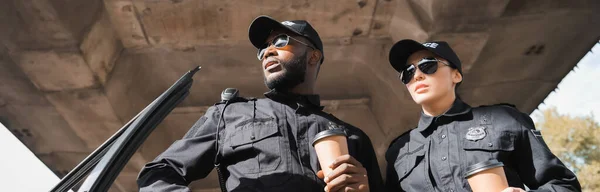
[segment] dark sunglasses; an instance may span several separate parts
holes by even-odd
[[[400,77],[401,81],[405,84],[408,84],[414,76],[416,68],[417,68],[423,73],[428,75],[433,74],[437,71],[438,67],[438,63],[442,63],[448,66],[451,66],[445,61],[439,60],[433,57],[425,57],[427,58],[423,58],[416,64],[407,64],[408,66],[400,73]]]
[[[288,45],[290,40],[291,39],[292,39],[304,45],[313,49],[315,49],[315,48],[309,45],[290,36],[286,34],[281,34],[279,35],[278,35],[274,38],[268,43],[266,43],[258,49],[257,58],[262,61],[264,57],[264,55],[268,47],[272,45],[276,48],[282,48]]]

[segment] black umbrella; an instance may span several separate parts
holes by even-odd
[[[193,81],[192,77],[196,72],[200,70],[199,66],[188,72],[184,75],[168,89],[133,118],[105,142],[87,157],[64,177],[61,180],[50,192],[63,192],[69,190],[80,181],[85,176],[90,173],[78,191],[107,191],[126,164],[135,152],[156,127],[188,94]]]

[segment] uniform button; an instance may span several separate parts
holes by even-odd
[[[487,147],[492,147],[494,145],[491,143],[486,144],[489,146]]]
[[[446,137],[445,133],[444,135],[441,136],[442,139],[445,139]]]
[[[445,156],[443,158],[442,156],[442,161],[444,161],[448,158]]]
[[[255,139],[255,136],[251,136],[250,139],[253,140]]]
[[[450,189],[449,192],[454,192],[454,190],[452,189]]]

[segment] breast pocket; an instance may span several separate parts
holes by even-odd
[[[278,167],[281,162],[281,149],[279,129],[275,120],[271,118],[267,118],[263,119],[260,119],[237,126],[235,130],[231,135],[229,139],[229,144],[233,151],[233,155],[235,160],[235,166],[241,173],[253,173],[273,171]]]
[[[466,161],[462,162],[466,162],[466,166],[490,159],[496,159],[500,161],[506,162],[510,154],[514,150],[516,134],[504,131],[495,131],[491,130],[487,134],[483,139],[475,141],[464,139],[462,146],[466,154],[465,155]]]
[[[423,161],[425,153],[424,146],[421,146],[411,150],[406,150],[406,152],[402,153],[402,149],[395,162],[394,166],[398,175],[398,181],[404,188],[407,183],[415,183],[409,178],[425,178],[418,176],[423,174],[424,172],[423,170],[419,171],[420,170],[415,170],[418,165]]]

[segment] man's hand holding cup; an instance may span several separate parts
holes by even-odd
[[[348,148],[346,135],[344,129],[330,129],[321,132],[316,135],[313,144],[317,154],[322,170],[317,173],[317,176],[325,181],[327,185],[324,190],[327,191],[369,191],[367,172],[360,162],[348,154]]]
[[[346,154],[339,157],[333,162],[328,167],[333,170],[327,175],[323,175],[323,171],[319,171],[318,176],[323,179],[327,184],[324,191],[357,191],[364,192],[369,191],[367,172],[367,170],[363,167],[361,163],[351,156]]]

